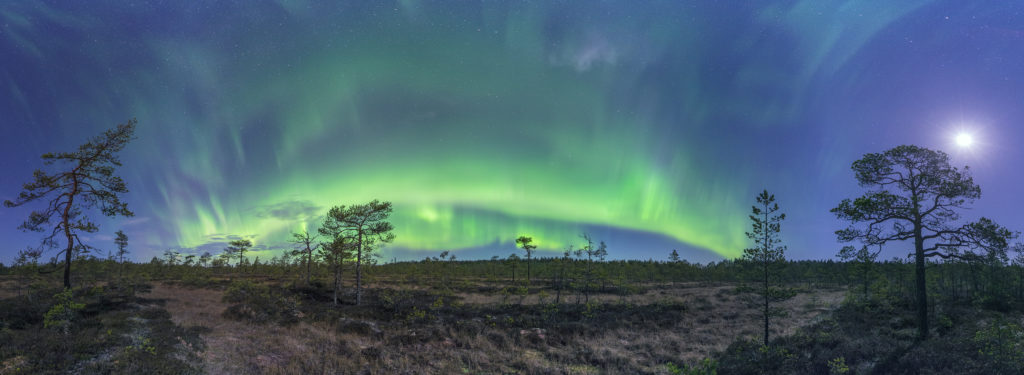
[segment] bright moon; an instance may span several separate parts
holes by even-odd
[[[962,132],[957,134],[955,138],[955,142],[959,147],[964,148],[968,148],[972,146],[974,142],[973,136],[968,133]]]

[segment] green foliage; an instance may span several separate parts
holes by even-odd
[[[840,356],[829,361],[828,364],[830,374],[835,375],[846,374],[850,372],[850,368],[846,365],[845,357]]]
[[[543,305],[543,309],[541,311],[541,319],[544,321],[550,321],[554,318],[560,313],[560,309],[559,304],[552,303],[548,303]]]
[[[131,345],[125,346],[124,349],[127,355],[131,355],[135,352],[145,353],[154,356],[157,354],[156,347],[152,342],[150,338],[142,338],[139,342]]]
[[[582,317],[586,319],[594,319],[602,306],[596,301],[586,302],[583,312],[582,310]]]
[[[391,232],[394,228],[388,219],[393,210],[391,202],[373,200],[365,204],[344,205],[332,207],[328,212],[320,229],[320,233],[329,237],[333,244],[351,243],[350,250],[355,250],[356,294],[356,304],[360,306],[362,299],[362,265],[367,262],[377,246],[392,242],[396,236]]]
[[[943,313],[938,315],[936,319],[936,324],[938,331],[940,335],[944,335],[948,333],[953,329],[954,325],[953,321],[948,315]]]
[[[668,258],[670,262],[679,262],[681,259],[679,254],[677,250],[673,249],[670,253]]]
[[[986,218],[967,224],[961,224],[960,210],[968,209],[967,205],[980,197],[980,188],[973,180],[967,167],[959,169],[950,165],[949,156],[943,152],[911,145],[901,145],[881,153],[869,153],[853,163],[852,167],[859,185],[868,189],[865,194],[854,199],[844,199],[832,211],[839,219],[850,222],[846,228],[836,231],[837,238],[844,242],[860,241],[868,245],[879,245],[896,241],[914,240],[915,286],[914,300],[917,307],[918,337],[925,340],[929,334],[927,278],[926,259],[935,257],[964,259],[977,257],[976,252],[1002,253],[1004,257],[1010,239],[1015,238],[1016,234]]]
[[[973,338],[973,342],[978,348],[978,352],[987,363],[993,371],[1024,370],[1024,331],[1019,324],[998,319],[989,324],[984,328],[976,332]]]
[[[747,237],[754,242],[755,247],[744,250],[743,259],[760,265],[765,264],[769,265],[783,261],[786,247],[781,245],[779,235],[781,231],[781,223],[785,218],[785,213],[778,213],[779,207],[773,195],[765,190],[756,197],[757,205],[753,205],[750,217],[752,224],[752,231],[745,233]]]
[[[872,267],[877,259],[878,252],[871,252],[866,245],[858,249],[852,246],[844,246],[840,251],[838,255],[841,259],[852,263],[851,272],[860,285],[860,290],[862,297],[866,299],[870,298],[870,284],[873,277]]]
[[[722,365],[721,370],[725,373],[760,373],[764,374],[777,373],[782,373],[796,357],[796,356],[785,347],[776,345],[771,346],[765,345],[753,340],[740,340],[733,343],[727,350],[724,358],[719,361]]]
[[[533,253],[537,246],[533,244],[533,238],[526,236],[519,236],[515,241],[516,244],[524,250],[526,254],[527,264],[527,282],[530,283],[531,281],[531,269],[532,257]]]
[[[65,335],[69,334],[73,320],[80,310],[84,308],[86,304],[73,302],[72,296],[72,292],[70,288],[65,288],[63,291],[53,296],[55,303],[44,315],[44,327],[57,330]]]
[[[253,245],[251,241],[247,239],[237,239],[229,242],[229,246],[223,250],[222,257],[228,261],[236,257],[238,258],[237,267],[243,267],[243,262],[247,260],[244,255]]]
[[[382,306],[396,314],[405,309],[412,306],[414,302],[414,297],[411,291],[407,289],[383,289],[378,294],[378,298]]]
[[[23,185],[23,190],[14,201],[6,200],[2,203],[7,207],[16,207],[49,197],[50,201],[43,205],[44,209],[31,212],[28,219],[18,227],[24,231],[46,232],[41,248],[57,247],[58,237],[68,242],[62,251],[64,255],[64,288],[71,288],[71,263],[76,253],[83,253],[92,248],[81,241],[80,233],[93,233],[99,230],[98,226],[85,215],[86,210],[97,209],[105,216],[121,216],[130,217],[134,214],[121,199],[121,195],[128,192],[127,186],[119,176],[114,175],[115,168],[121,165],[118,155],[133,138],[137,121],[133,119],[92,139],[71,152],[47,153],[41,156],[45,165],[62,164],[62,170],[50,173],[40,169],[33,172],[33,180]]]
[[[196,353],[206,348],[196,330],[179,328],[172,322],[167,311],[155,306],[139,307],[140,302],[109,290],[96,288],[71,298],[73,294],[66,291],[40,297],[37,302],[45,307],[37,309],[23,297],[0,299],[0,322],[11,322],[5,329],[0,328],[0,373],[45,374],[81,373],[86,374],[196,374],[200,371],[191,364],[200,363]],[[65,334],[62,328],[72,314],[70,334]]]
[[[771,307],[771,302],[778,302],[793,297],[793,292],[773,286],[772,278],[777,278],[775,271],[779,263],[785,260],[784,254],[786,247],[780,244],[781,223],[785,218],[785,213],[778,213],[780,209],[773,195],[764,190],[756,198],[757,205],[752,206],[750,218],[752,225],[752,231],[745,234],[756,246],[744,250],[743,260],[752,263],[756,268],[754,279],[762,285],[755,291],[763,297],[761,303],[763,318],[763,339],[764,345],[768,345],[770,334],[770,316],[778,316],[777,310]]]
[[[195,272],[187,272],[181,276],[180,283],[181,285],[193,288],[197,288],[208,287],[214,284],[213,279],[206,275]]]
[[[718,362],[711,358],[705,358],[693,365],[682,364],[682,366],[678,366],[671,362],[667,363],[665,366],[668,372],[673,375],[716,375],[718,371]]]
[[[406,315],[405,319],[406,323],[411,323],[420,322],[426,320],[427,315],[427,311],[416,306],[413,306],[411,311]]]

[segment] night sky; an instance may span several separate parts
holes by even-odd
[[[86,139],[131,118],[139,119],[138,138],[122,154],[124,166],[118,170],[131,191],[125,197],[136,217],[98,220],[101,230],[83,239],[104,252],[113,248],[112,232],[124,229],[134,259],[144,261],[167,250],[218,253],[232,237],[252,238],[262,260],[277,253],[292,230],[314,229],[329,206],[380,199],[394,202],[395,242],[381,251],[382,259],[418,259],[452,249],[462,260],[510,254],[518,234],[533,235],[548,257],[588,232],[608,243],[610,258],[665,259],[673,247],[689,260],[702,262],[741,255],[755,194],[767,187],[787,214],[782,231],[789,258],[831,259],[841,246],[832,232],[844,226],[828,210],[861,192],[848,166],[862,154],[910,143],[947,151],[956,165],[969,165],[984,194],[965,217],[987,216],[1014,230],[1023,230],[1024,151],[1024,2],[1018,1],[495,1],[403,1],[328,2],[58,1],[4,1],[0,8],[0,199],[13,199],[47,152],[71,150]],[[39,234],[16,230],[33,206],[0,209],[0,261],[10,264],[19,249],[38,244]],[[962,131],[974,136],[972,147],[959,147],[953,140]],[[882,256],[906,254],[897,244]]]

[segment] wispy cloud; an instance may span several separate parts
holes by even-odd
[[[319,206],[308,200],[294,200],[281,202],[269,205],[258,206],[251,209],[256,217],[265,218],[274,218],[282,220],[295,221],[306,221],[315,217],[322,211],[323,207]]]

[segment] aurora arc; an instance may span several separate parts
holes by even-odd
[[[546,249],[559,249],[579,235],[579,222],[657,232],[725,255],[742,247],[743,239],[721,233],[742,233],[745,217],[724,217],[711,221],[702,218],[737,209],[711,202],[729,202],[730,191],[700,191],[704,186],[687,186],[669,176],[696,175],[700,171],[679,155],[661,168],[637,150],[645,145],[644,135],[631,134],[646,125],[630,118],[611,118],[592,109],[602,107],[604,88],[577,84],[574,70],[550,73],[534,72],[535,83],[512,77],[502,86],[489,71],[461,72],[457,76],[482,86],[477,90],[451,92],[442,81],[456,72],[440,72],[440,82],[422,82],[421,73],[388,66],[391,59],[360,62],[366,55],[334,59],[358,66],[374,66],[384,70],[380,76],[362,76],[353,82],[329,78],[357,76],[343,67],[326,72],[318,69],[269,84],[285,86],[294,81],[319,82],[299,90],[310,97],[295,100],[312,104],[279,114],[279,120],[286,125],[272,162],[278,169],[271,179],[242,178],[268,190],[267,199],[242,199],[263,208],[297,201],[320,207],[379,198],[395,202],[396,245],[430,250],[478,246],[495,242],[511,242],[517,234],[533,234]],[[173,208],[167,221],[193,216],[196,220],[186,220],[177,241],[187,248],[207,242],[210,235],[263,233],[272,238],[315,223],[314,217],[257,217],[240,212],[233,217],[224,213],[220,199],[227,194],[183,200],[200,203],[175,206],[182,193],[174,192],[163,203]],[[506,101],[486,95],[487,88],[501,85],[509,96],[534,96],[531,101]],[[245,103],[279,103],[280,98],[249,98]],[[406,100],[408,110],[374,101]],[[384,92],[363,88],[362,79],[387,88]],[[439,71],[447,67],[429,65],[429,59],[416,70]],[[492,62],[478,62],[479,67],[501,62],[515,65],[502,55]],[[529,86],[542,86],[550,90],[543,94],[527,93]],[[389,149],[404,150],[398,155],[375,155]],[[501,128],[486,125],[494,119],[502,119]],[[275,93],[280,89],[242,90]],[[246,159],[239,158],[239,168],[247,168]],[[242,147],[240,155],[251,152]],[[340,108],[333,103],[348,103]]]
[[[562,250],[588,228],[610,228],[663,237],[731,259],[744,248],[750,197],[764,186],[770,172],[757,164],[756,145],[769,134],[818,133],[796,126],[812,87],[838,70],[878,31],[928,2],[917,1],[891,5],[863,19],[848,14],[873,10],[870,1],[852,1],[838,10],[809,1],[767,3],[734,7],[717,4],[633,3],[354,2],[346,4],[281,1],[238,4],[155,3],[133,8],[109,4],[5,3],[0,14],[5,26],[0,49],[16,63],[3,69],[13,122],[38,129],[24,150],[74,147],[77,141],[132,116],[140,120],[139,139],[129,147],[123,173],[133,193],[128,199],[146,225],[129,228],[129,235],[153,254],[168,248],[196,249],[235,236],[249,237],[266,252],[285,247],[289,232],[314,228],[329,206],[381,199],[395,203],[396,247],[434,252],[512,243],[516,235],[532,235],[542,250]],[[744,20],[723,26],[722,17]],[[818,149],[794,150],[814,157]],[[64,68],[62,61],[76,61],[74,69]],[[106,223],[111,232],[124,224]]]

